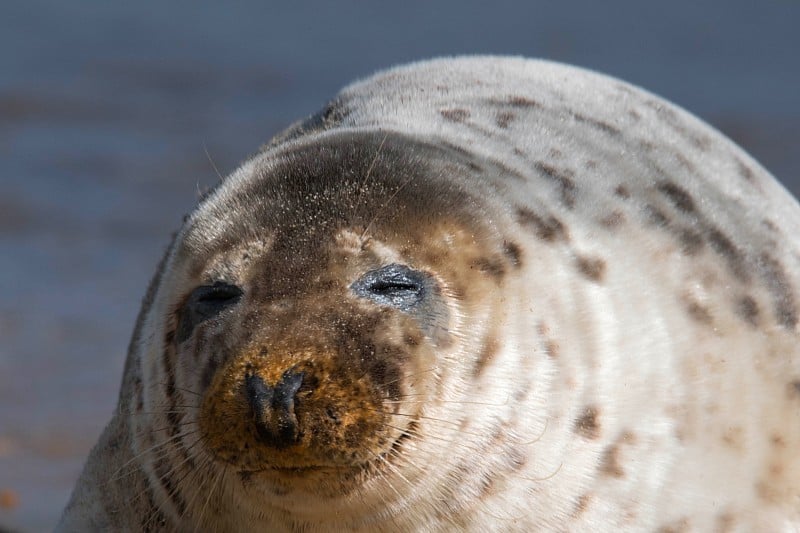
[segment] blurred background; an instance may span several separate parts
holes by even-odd
[[[291,2],[242,1],[138,2],[27,0],[0,3],[0,530],[45,531],[54,527],[86,455],[113,411],[127,345],[142,295],[171,233],[196,202],[198,191],[218,181],[214,165],[224,175],[282,127],[316,110],[345,83],[389,65],[433,56],[469,53],[517,54],[572,63],[614,75],[655,92],[699,115],[741,144],[797,195],[800,191],[800,31],[800,0],[748,1],[741,0],[646,2],[637,0],[594,2],[522,2],[465,0],[376,2],[346,0]]]

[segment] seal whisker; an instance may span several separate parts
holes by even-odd
[[[377,221],[379,217],[382,213],[405,187],[414,179],[414,176],[412,175],[403,182],[382,205],[378,209],[373,217],[367,225],[360,236],[360,240],[364,240],[365,237],[369,232],[373,224]]]
[[[358,191],[358,195],[354,204],[352,216],[355,216],[361,204],[362,197],[370,177],[388,136],[388,132],[385,133],[365,174],[365,176],[359,186]]]
[[[125,468],[132,464],[136,467],[134,463],[143,457],[153,452],[161,451],[172,442],[189,435],[197,433],[199,431],[191,431],[173,436],[166,440],[155,444],[141,451],[132,457],[111,474],[105,484],[120,480],[116,476]]]
[[[203,143],[203,149],[207,159],[218,178],[220,182],[224,181],[224,178],[219,171],[209,152],[205,143]]]
[[[224,465],[221,471],[218,475],[211,488],[208,492],[206,499],[200,511],[198,521],[198,523],[202,528],[204,521],[205,512],[208,507],[209,503],[217,488],[224,486],[224,479],[228,469],[228,465]]]

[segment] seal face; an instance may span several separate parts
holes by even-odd
[[[117,414],[96,446],[62,520],[61,529],[340,531],[485,530],[773,530],[800,526],[800,418],[800,346],[797,342],[800,214],[797,204],[765,171],[718,133],[666,102],[618,81],[560,65],[519,59],[485,57],[431,61],[394,69],[346,88],[324,110],[277,137],[204,199],[173,240],[148,292],[131,345]]]
[[[267,238],[270,244],[257,251],[247,246],[247,263],[221,281],[202,263],[193,267],[206,282],[199,288],[201,295],[210,294],[214,316],[209,324],[198,323],[184,341],[172,343],[176,360],[193,359],[205,363],[195,378],[180,383],[180,387],[204,392],[198,422],[202,440],[216,458],[244,472],[299,477],[301,483],[325,476],[341,494],[365,471],[399,450],[409,426],[421,412],[424,401],[404,402],[410,396],[424,400],[434,382],[423,373],[452,342],[450,313],[457,300],[476,299],[487,284],[470,267],[485,256],[501,265],[508,262],[494,246],[483,221],[464,207],[475,202],[467,193],[448,190],[425,179],[427,163],[411,161],[403,151],[415,144],[397,135],[345,135],[295,151],[257,186],[269,188],[269,196],[260,191],[234,198],[229,210],[249,210],[248,226],[233,230]],[[206,300],[194,298],[195,288],[173,322],[184,330],[185,317],[208,316]],[[242,250],[223,243],[221,251],[210,255],[227,265],[235,264]],[[414,150],[433,160],[451,161],[450,153],[419,146]],[[202,240],[205,228],[195,229],[190,222],[184,241]],[[342,183],[342,167],[352,168],[352,183]],[[447,239],[463,248],[461,254],[444,248]],[[295,214],[299,220],[288,222],[276,209]],[[281,198],[269,206],[266,197]]]

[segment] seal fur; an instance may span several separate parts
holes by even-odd
[[[571,67],[517,58],[473,57],[423,62],[386,71],[346,88],[319,113],[283,132],[211,192],[179,230],[150,286],[132,340],[117,411],[90,457],[59,526],[63,530],[400,531],[419,530],[787,530],[800,525],[800,358],[797,299],[800,216],[797,203],[766,171],[723,136],[683,111],[648,93],[613,79]]]

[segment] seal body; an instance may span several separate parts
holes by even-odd
[[[624,82],[571,67],[517,58],[473,57],[429,61],[392,69],[347,87],[320,112],[276,137],[207,196],[178,231],[147,293],[130,348],[118,409],[87,463],[60,524],[61,530],[389,531],[635,531],[790,531],[800,527],[800,356],[798,317],[800,207],[762,167],[727,139],[689,114]]]

